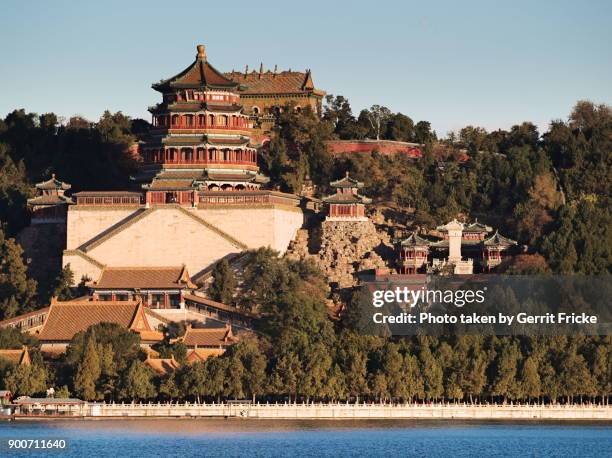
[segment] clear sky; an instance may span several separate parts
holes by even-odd
[[[52,111],[66,118],[77,113],[95,121],[105,109],[148,119],[147,107],[159,101],[159,95],[150,88],[151,83],[173,75],[192,62],[197,42],[206,44],[209,61],[220,70],[259,68],[260,61],[268,68],[303,70],[311,67],[316,87],[333,94],[342,94],[350,99],[354,113],[373,104],[381,104],[419,120],[429,120],[440,136],[471,123],[495,130],[528,120],[545,127],[551,119],[566,118],[577,99],[587,99],[600,103],[612,103],[612,1],[383,1],[253,1],[90,1],[40,1],[4,0],[0,9],[0,116],[18,107],[39,113]]]

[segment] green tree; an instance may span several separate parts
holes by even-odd
[[[97,384],[101,374],[100,359],[98,354],[95,333],[91,333],[87,339],[82,359],[78,364],[74,379],[74,389],[77,394],[85,400],[95,400],[100,398],[97,388]]]
[[[159,392],[160,396],[166,399],[171,401],[176,398],[180,396],[181,393],[178,386],[177,386],[175,373],[172,373],[167,376],[161,379],[159,387]]]
[[[443,383],[443,372],[438,362],[434,357],[428,345],[421,345],[419,355],[419,359],[423,380],[425,399],[430,400],[438,399],[442,396],[444,388]]]
[[[15,163],[9,154],[9,149],[6,144],[0,142],[0,222],[2,222],[0,229],[6,230],[9,235],[15,235],[20,230],[28,224],[28,212],[26,208],[26,199],[32,195],[27,182],[25,166],[22,161]]]
[[[407,142],[412,140],[414,136],[414,123],[411,118],[401,113],[397,113],[392,115],[387,126],[387,131],[386,138],[393,140]]]
[[[366,117],[369,123],[370,123],[371,131],[376,138],[376,140],[380,140],[387,128],[387,125],[390,119],[392,114],[390,110],[386,107],[375,104],[371,106],[369,110],[366,110]]]
[[[530,400],[534,398],[539,398],[541,394],[541,384],[537,361],[533,356],[529,356],[524,361],[522,367],[520,379],[520,386],[523,396]]]
[[[521,354],[519,349],[516,343],[505,339],[501,343],[501,348],[495,361],[494,372],[495,373],[492,389],[492,394],[507,399],[517,399],[520,387],[517,383],[518,368],[518,364]]]
[[[423,399],[425,396],[423,380],[416,356],[406,353],[403,360],[402,375],[403,380],[402,382],[405,393],[404,395],[406,400],[413,400],[417,398]]]
[[[48,377],[47,369],[42,365],[37,364],[27,365],[20,364],[14,366],[5,377],[4,382],[5,388],[11,391],[14,396],[24,395],[29,396],[36,394],[44,393],[47,387],[46,385]]]
[[[36,295],[36,282],[27,276],[27,268],[23,261],[23,251],[20,245],[16,243],[14,239],[5,237],[4,233],[0,229],[0,318],[6,319],[27,311],[33,309],[35,305],[34,299]]]
[[[156,396],[155,386],[153,383],[153,371],[140,360],[134,360],[122,376],[120,391],[122,398],[134,400],[145,400],[150,399]]]
[[[209,289],[209,293],[212,299],[221,303],[230,304],[233,302],[233,298],[237,284],[234,273],[228,261],[225,258],[218,262],[215,266],[212,273],[214,279]]]
[[[56,298],[61,301],[66,301],[74,298],[74,295],[72,291],[71,287],[74,282],[74,275],[70,267],[70,264],[63,267],[55,281],[55,285],[52,292],[52,296]]]

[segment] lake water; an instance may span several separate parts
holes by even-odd
[[[600,457],[612,456],[612,424],[560,423],[526,423],[395,421],[286,421],[226,419],[208,420],[106,420],[100,421],[0,422],[0,456],[140,457],[241,456],[265,457],[280,456],[367,456],[498,457],[506,456],[565,457]],[[59,451],[16,451],[8,448],[8,439],[66,439],[67,449]]]

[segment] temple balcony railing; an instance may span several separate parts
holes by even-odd
[[[173,165],[209,165],[213,166],[236,165],[242,165],[250,167],[257,167],[257,161],[234,161],[226,160],[228,161],[194,160],[196,159],[188,160],[167,160],[163,159],[158,161],[144,161],[143,164],[146,165],[164,164]]]
[[[171,126],[154,126],[150,128],[151,133],[173,133],[170,131],[180,131],[182,134],[185,131],[212,130],[229,131],[247,132],[252,127],[249,125],[243,125],[235,126],[228,125],[224,126],[216,125],[203,124],[183,125],[179,124],[179,125],[174,124]]]

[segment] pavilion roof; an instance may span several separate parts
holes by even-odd
[[[153,89],[162,92],[172,89],[189,88],[205,88],[203,87],[232,89],[237,88],[238,84],[227,77],[217,70],[208,62],[204,45],[198,45],[196,59],[191,65],[179,73],[172,77],[161,81],[152,85]]]
[[[107,267],[103,269],[97,281],[91,284],[91,287],[95,289],[162,289],[193,288],[197,287],[191,281],[185,265],[181,266],[159,267]]]
[[[188,327],[188,328],[183,338],[183,343],[188,347],[216,347],[229,346],[235,343],[238,339],[233,335],[231,326],[226,326],[222,327],[202,328],[196,328]]]
[[[207,179],[214,181],[238,181],[236,182],[251,181],[256,178],[256,174],[242,173],[216,173],[208,170],[207,175]]]
[[[196,362],[206,361],[205,360],[212,356],[214,357],[219,356],[224,353],[225,349],[213,348],[196,348],[188,350],[187,355],[187,359],[188,363],[192,364]]]
[[[431,242],[421,237],[417,234],[413,232],[410,236],[401,242],[401,246],[428,246]]]
[[[71,340],[75,334],[85,330],[93,325],[105,322],[115,323],[126,329],[137,333],[153,331],[148,323],[141,300],[123,301],[106,301],[80,300],[61,302],[52,299],[49,311],[43,327],[38,336],[39,340],[65,342]],[[162,340],[163,336],[156,340]]]
[[[463,231],[466,232],[481,232],[488,233],[492,231],[492,227],[481,223],[476,220],[472,223],[464,225]]]
[[[188,189],[194,189],[194,184],[192,179],[175,180],[167,179],[155,179],[151,184],[146,187],[147,189],[156,190],[165,190]]]
[[[71,185],[60,181],[55,178],[55,174],[52,174],[51,179],[35,184],[35,188],[42,190],[67,190],[71,189]]]
[[[244,145],[248,144],[249,139],[245,137],[231,138],[226,138],[210,136],[207,136],[207,142],[213,145],[221,144]]]
[[[69,204],[73,203],[72,199],[66,196],[62,195],[42,195],[32,198],[28,199],[27,202],[30,205],[50,205]]]
[[[371,199],[365,197],[358,194],[351,194],[337,193],[323,198],[322,200],[327,203],[344,203],[348,204],[361,203],[366,204],[371,202]]]
[[[497,246],[508,247],[513,245],[517,245],[517,242],[502,235],[496,230],[494,234],[490,237],[486,239],[482,242],[484,246]]]
[[[361,188],[365,185],[361,182],[350,177],[349,172],[346,172],[345,177],[330,183],[330,186],[336,188]]]
[[[315,89],[310,69],[304,72],[290,71],[273,72],[269,70],[265,72],[253,70],[249,73],[235,71],[226,73],[225,76],[234,81],[240,84],[240,93],[249,95],[268,94],[316,93],[324,96],[325,92]]]

